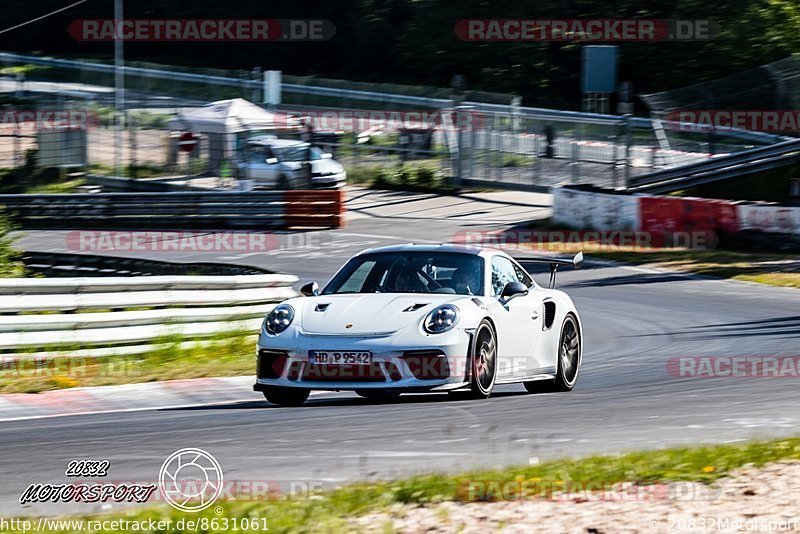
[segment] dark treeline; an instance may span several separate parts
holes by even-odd
[[[468,18],[616,18],[713,19],[722,30],[715,40],[699,42],[620,43],[620,79],[632,81],[637,92],[649,92],[678,87],[760,65],[800,50],[800,4],[795,0],[664,0],[659,2],[639,0],[493,0],[269,0],[265,1],[175,0],[125,0],[125,18],[325,18],[336,25],[336,37],[324,43],[272,43],[220,42],[192,43],[163,42],[126,44],[126,58],[175,64],[232,69],[259,67],[282,70],[288,74],[424,85],[448,86],[453,74],[464,74],[468,88],[520,94],[528,105],[579,107],[580,45],[575,43],[485,43],[460,41],[453,31],[456,20]],[[0,35],[0,49],[84,57],[112,57],[112,43],[80,43],[71,38],[67,29],[73,19],[113,18],[113,0],[92,0],[50,18]],[[42,0],[35,2],[4,2],[0,7],[1,30],[69,4],[71,0]]]

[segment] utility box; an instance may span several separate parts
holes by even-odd
[[[88,158],[87,153],[88,137],[86,129],[68,128],[57,128],[50,130],[40,131],[37,135],[38,150],[37,155],[37,166],[42,167],[78,167],[87,165]]]
[[[617,46],[599,45],[582,46],[581,85],[582,93],[613,93],[617,91]]]

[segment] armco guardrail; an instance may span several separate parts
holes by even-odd
[[[176,276],[32,279],[0,279],[0,349],[6,352],[3,358],[28,357],[34,355],[61,356],[122,354],[146,350],[149,344],[163,336],[173,335],[188,339],[206,337],[217,332],[246,331],[257,333],[264,316],[277,302],[298,295],[292,287],[298,279],[292,275],[269,274],[230,276]]]
[[[103,191],[112,192],[161,192],[186,191],[209,192],[208,188],[183,184],[178,184],[169,182],[164,179],[152,180],[147,180],[117,177],[113,176],[104,176],[90,174],[86,176],[86,184],[102,187]]]
[[[0,206],[13,218],[26,227],[91,228],[101,225],[105,227],[169,228],[227,228],[278,229],[298,227],[313,228],[339,227],[343,224],[344,192],[339,190],[322,190],[318,191],[281,191],[236,193],[226,192],[107,193],[85,194],[0,195]]]
[[[800,138],[765,147],[757,148],[680,167],[646,174],[630,178],[627,190],[633,192],[664,193],[688,188],[707,183],[764,171],[800,162]]]

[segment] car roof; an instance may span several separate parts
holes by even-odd
[[[437,244],[422,244],[410,243],[406,244],[390,245],[367,249],[360,252],[357,255],[376,253],[393,252],[427,252],[450,253],[463,253],[484,256],[499,254],[505,255],[503,252],[498,250],[460,244],[447,243]]]
[[[279,139],[272,136],[266,136],[262,137],[255,137],[247,140],[248,143],[273,147],[279,147],[277,148],[292,146],[304,146],[308,144],[302,141],[287,139]]]

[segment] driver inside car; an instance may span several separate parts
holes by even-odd
[[[402,269],[396,277],[394,285],[397,292],[424,292],[428,290],[425,285],[421,280],[415,269],[408,269]]]
[[[454,271],[451,285],[457,294],[474,295],[479,289],[479,281],[478,274],[466,267],[460,267]]]

